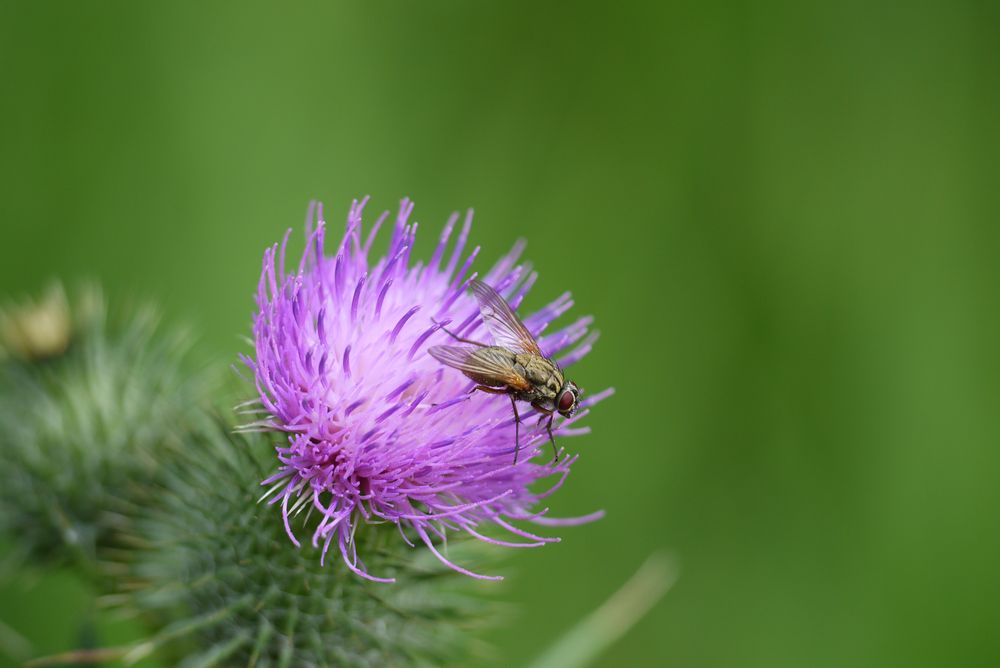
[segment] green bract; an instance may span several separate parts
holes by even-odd
[[[258,503],[260,481],[274,448],[266,436],[235,436],[223,426],[192,436],[181,458],[172,463],[155,495],[159,503],[143,506],[128,570],[132,576],[123,582],[130,605],[166,620],[176,620],[131,653],[133,659],[164,644],[183,665],[286,666],[345,666],[444,665],[476,651],[470,630],[484,621],[485,602],[470,594],[476,584],[445,567],[426,550],[408,549],[391,526],[372,527],[356,536],[364,544],[369,561],[396,577],[396,584],[387,587],[355,577],[339,560],[323,568],[317,550],[307,544],[298,550],[288,544],[282,524],[265,504]],[[475,559],[474,545],[453,545],[466,558]]]
[[[128,515],[121,510],[155,478],[159,464],[180,442],[180,437],[199,416],[204,382],[190,379],[181,368],[189,343],[182,333],[161,331],[156,310],[141,307],[109,317],[101,292],[88,287],[69,306],[60,288],[52,291],[40,304],[5,308],[1,319],[4,358],[0,363],[0,455],[5,467],[4,483],[0,488],[0,526],[23,557],[43,561],[72,561],[91,571],[100,547],[109,543]]]

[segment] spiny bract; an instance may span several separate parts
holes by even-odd
[[[71,560],[90,570],[99,550],[127,518],[119,508],[154,477],[160,461],[179,443],[180,436],[196,417],[205,392],[204,378],[187,376],[183,369],[189,337],[176,331],[163,331],[153,308],[125,309],[109,318],[100,290],[87,286],[71,306],[58,288],[38,305],[4,309],[3,346],[8,355],[0,363],[0,455],[5,471],[0,489],[0,529],[13,537],[12,546],[26,558],[45,560]]]
[[[477,647],[472,630],[488,620],[486,603],[468,592],[469,579],[457,576],[424,551],[416,553],[395,540],[386,527],[360,535],[371,562],[398,580],[390,589],[351,576],[344,570],[321,567],[314,549],[289,550],[280,525],[266,507],[256,502],[268,444],[260,435],[233,435],[223,426],[192,435],[182,457],[172,461],[154,495],[159,502],[142,507],[125,569],[131,576],[122,580],[123,600],[137,610],[175,621],[124,655],[134,660],[157,648],[184,665],[367,667],[424,665],[438,667],[468,656]],[[477,557],[465,549],[466,558]]]

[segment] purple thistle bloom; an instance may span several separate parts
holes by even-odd
[[[386,257],[368,260],[374,237],[389,213],[383,213],[366,236],[362,236],[362,213],[367,199],[352,204],[344,234],[331,257],[326,255],[322,205],[312,204],[306,223],[307,246],[296,270],[286,273],[285,252],[288,237],[265,252],[254,329],[255,358],[242,358],[252,370],[260,397],[254,408],[268,415],[244,428],[287,432],[288,442],[277,447],[280,470],[264,481],[271,504],[280,504],[287,534],[297,547],[292,522],[304,509],[320,514],[311,542],[324,554],[334,545],[351,571],[370,580],[393,581],[368,574],[358,554],[353,537],[359,523],[394,523],[407,544],[419,540],[444,563],[460,573],[491,580],[450,562],[435,546],[435,538],[445,543],[448,532],[461,531],[490,544],[530,548],[559,540],[530,533],[511,522],[522,519],[545,525],[576,524],[600,518],[602,512],[575,519],[551,519],[538,504],[562,486],[577,456],[531,461],[548,439],[534,412],[522,409],[522,458],[514,465],[515,429],[509,400],[470,391],[474,384],[456,370],[444,367],[426,352],[431,345],[452,342],[442,326],[464,337],[488,339],[476,300],[467,292],[479,247],[462,259],[471,224],[471,210],[466,217],[453,250],[445,253],[459,214],[452,215],[428,264],[409,262],[418,224],[408,222],[413,204],[402,200]],[[597,335],[587,331],[593,319],[586,316],[546,336],[539,336],[549,323],[568,311],[573,303],[568,292],[524,320],[545,353],[565,367],[587,355]],[[516,309],[538,276],[517,263],[524,246],[520,241],[480,279],[495,287]],[[587,408],[612,393],[610,389],[583,400],[578,414],[556,423],[556,438],[587,433],[588,429],[572,426],[587,414]],[[482,532],[490,524],[512,535],[503,541]],[[541,478],[555,481],[543,492],[528,489]]]

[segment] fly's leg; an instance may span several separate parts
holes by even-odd
[[[546,426],[546,430],[553,448],[554,457],[553,461],[558,462],[559,458],[552,430],[552,424],[554,417],[554,411],[549,410],[538,404],[533,403],[532,406],[542,414],[539,420],[539,425],[547,415],[548,419]]]
[[[514,395],[508,389],[502,388],[495,388],[480,384],[473,387],[469,394],[479,391],[491,394],[507,394],[510,398],[515,420],[515,444],[514,463],[516,465],[520,448],[519,437],[519,431],[520,419],[516,404]]]
[[[460,337],[441,325],[437,321],[432,318],[432,322],[437,325],[447,334],[456,340],[460,342],[471,344],[480,347],[488,347],[487,345],[479,342],[467,339]]]
[[[508,394],[507,390],[503,388],[496,388],[480,384],[475,386],[470,390],[470,394],[471,394],[477,391],[480,391],[491,394]]]
[[[469,396],[477,391],[480,391],[491,394],[508,394],[508,390],[501,388],[496,388],[484,385],[475,385],[469,392]],[[439,404],[431,404],[435,406]]]
[[[509,394],[511,404],[515,419],[515,441],[514,464],[516,465],[520,448],[519,437],[519,430],[520,420],[514,396],[513,394]]]
[[[553,461],[558,463],[559,456],[554,439],[552,432],[552,425],[554,414],[550,413],[546,428],[551,443],[553,448],[554,457]]]

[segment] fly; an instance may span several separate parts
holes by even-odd
[[[543,354],[537,342],[509,305],[497,291],[482,281],[474,280],[470,286],[478,303],[483,320],[494,339],[494,346],[460,337],[442,327],[446,333],[466,346],[441,345],[430,347],[428,352],[443,364],[461,371],[477,384],[472,391],[482,391],[490,394],[507,395],[510,399],[515,419],[515,465],[520,450],[519,433],[520,419],[516,402],[525,401],[547,418],[546,430],[553,447],[554,460],[558,462],[558,453],[552,432],[552,423],[556,412],[568,419],[576,412],[581,391],[575,383],[566,380],[562,371],[554,361]]]

